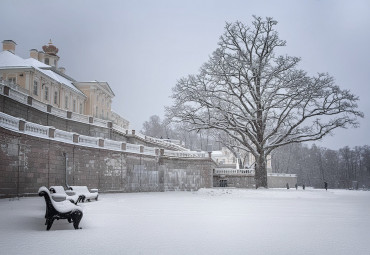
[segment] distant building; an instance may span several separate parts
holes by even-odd
[[[226,147],[222,147],[220,151],[212,151],[212,158],[221,166],[219,167],[236,168],[238,169],[238,160],[236,156],[227,148]],[[246,152],[239,152],[239,157],[244,163],[244,168],[254,168],[255,160],[254,156],[250,153]],[[267,156],[267,170],[268,172],[272,172],[271,165],[271,155]]]
[[[65,67],[58,67],[58,62],[60,58],[57,54],[59,49],[50,42],[42,47],[43,51],[39,51],[36,49],[30,49],[30,58],[24,59],[15,54],[16,43],[12,40],[3,40],[3,50],[0,54],[0,79],[5,80],[18,85],[20,90],[37,100],[57,108],[102,119],[109,120],[123,128],[128,129],[129,122],[116,113],[113,113],[111,109],[112,99],[115,95],[107,82],[92,81],[86,82],[77,81],[67,75]]]

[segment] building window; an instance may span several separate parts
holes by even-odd
[[[49,100],[49,88],[47,87],[45,87],[44,94],[44,98],[45,100]]]
[[[96,106],[95,117],[98,117],[98,106]]]
[[[45,58],[45,62],[44,60],[45,64],[49,65],[49,58]]]
[[[73,100],[73,112],[76,112],[76,100]]]
[[[38,94],[38,82],[36,81],[34,81],[33,92],[33,94],[37,96]]]
[[[102,120],[104,117],[104,112],[102,108],[101,115]]]
[[[68,109],[68,96],[65,96],[65,108]]]
[[[12,77],[8,78],[8,81],[13,84],[16,84],[16,77]]]
[[[79,113],[82,114],[82,109],[83,111],[82,107],[82,103],[80,103]]]
[[[54,104],[57,104],[58,100],[58,92],[54,92]]]
[[[54,58],[54,66],[56,66],[56,60]]]

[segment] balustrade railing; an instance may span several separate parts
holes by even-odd
[[[140,145],[132,144],[127,143],[126,146],[126,151],[138,153],[140,153]]]
[[[279,177],[297,177],[297,175],[295,174],[277,173],[267,173],[268,176]]]
[[[27,104],[27,100],[28,96],[25,94],[21,92],[14,90],[10,90],[9,93],[9,97],[17,101],[22,103]]]
[[[5,114],[1,112],[0,113],[0,124],[1,126],[15,130],[19,130],[19,118],[16,118],[12,116]]]
[[[168,150],[164,150],[164,155],[168,156],[177,157],[192,157],[194,158],[205,157],[207,156],[205,152],[187,151],[178,151]]]
[[[114,130],[120,132],[118,133],[126,134],[126,132],[127,130],[121,127],[116,124],[113,124],[113,128]]]
[[[83,146],[88,146],[97,147],[101,146],[108,149],[121,150],[133,153],[140,153],[150,155],[157,155],[157,148],[144,146],[136,144],[125,143],[125,146],[122,146],[122,142],[105,139],[103,143],[100,143],[100,138],[93,137],[76,134],[69,132],[52,128],[54,127],[45,126],[30,122],[22,121],[24,122],[24,133],[34,136],[41,137],[58,140],[59,141],[72,143],[79,144]],[[23,127],[21,130],[20,127],[20,119],[6,114],[0,111],[0,126],[3,127],[15,130],[19,130],[23,131]],[[182,151],[164,150],[164,155],[175,157],[206,157],[207,153],[203,152],[187,151]],[[54,132],[49,131],[54,129]]]
[[[89,123],[89,116],[76,113],[73,112],[72,114],[72,118],[70,119],[77,121],[85,123]]]
[[[107,121],[105,120],[100,119],[96,118],[94,118],[93,121],[94,124],[99,126],[106,127],[107,127]]]
[[[0,79],[0,83],[2,83],[2,84],[7,86],[13,89],[14,90],[19,91],[23,93],[28,94],[28,90],[20,86],[19,85],[9,81],[7,81]]]
[[[73,142],[73,133],[64,131],[62,130],[56,129],[54,134],[54,138],[57,140],[64,141]]]
[[[121,142],[110,140],[105,139],[104,142],[104,147],[116,150],[121,150],[122,146],[122,142]]]
[[[59,117],[66,118],[67,118],[67,111],[57,108],[53,107],[51,109],[51,114],[52,114]]]
[[[81,135],[79,135],[78,140],[78,142],[85,145],[92,146],[96,147],[99,146],[99,138],[87,136]]]
[[[156,148],[152,147],[144,147],[144,154],[155,155],[156,155]]]
[[[49,136],[49,127],[47,126],[40,125],[35,123],[27,122],[25,124],[25,133],[36,136],[47,137]]]
[[[141,138],[145,140],[146,138],[146,136],[138,132],[135,133],[136,136]]]
[[[243,175],[247,174],[250,175],[254,175],[255,172],[254,169],[230,169],[226,168],[222,169],[220,168],[216,168],[214,173],[216,174],[229,175]]]
[[[47,112],[47,105],[41,102],[34,99],[32,101],[32,106],[37,109],[44,112]]]

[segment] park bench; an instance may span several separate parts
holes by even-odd
[[[97,202],[98,198],[98,194],[97,189],[93,189],[97,192],[90,192],[87,187],[88,186],[70,186],[69,188],[74,191],[77,195],[82,196],[82,202],[85,202],[85,200],[90,201],[92,200],[90,199],[95,199]]]
[[[76,193],[70,190],[66,191],[65,191],[63,187],[64,186],[51,186],[49,189],[53,197],[53,194],[58,194],[65,195],[65,199],[70,201],[75,204],[76,204],[81,201],[82,201],[82,195],[74,194]]]
[[[82,218],[83,214],[81,207],[74,204],[67,200],[59,202],[54,201],[51,197],[49,190],[43,186],[38,190],[39,196],[44,196],[46,204],[46,211],[45,216],[46,220],[45,225],[47,225],[47,230],[50,229],[55,219],[57,220],[62,219],[67,219],[69,223],[73,223],[74,229],[79,229],[79,224]]]

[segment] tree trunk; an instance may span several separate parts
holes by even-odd
[[[267,171],[266,158],[263,152],[256,158],[255,169],[255,177],[256,189],[260,187],[268,188],[267,181]]]

